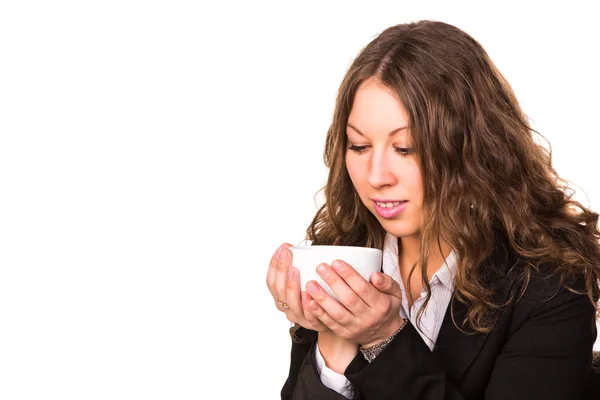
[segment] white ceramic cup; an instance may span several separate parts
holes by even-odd
[[[292,266],[297,268],[299,272],[300,284],[301,290],[306,290],[306,283],[315,279],[334,299],[338,300],[337,297],[316,271],[317,266],[322,263],[327,263],[330,267],[334,260],[342,260],[354,268],[365,280],[369,281],[372,274],[381,270],[382,252],[380,249],[352,246],[342,246],[316,245],[312,246],[294,246],[289,248],[293,253]]]

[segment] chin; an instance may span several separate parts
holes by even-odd
[[[400,224],[389,221],[389,222],[382,224],[382,226],[386,232],[394,236],[399,238],[408,237],[419,237],[421,234],[420,229],[414,227],[398,226],[400,225],[405,225],[401,223]]]
[[[395,234],[393,233],[391,234],[399,238],[420,238],[421,234],[420,235],[420,231],[412,231],[412,232],[404,234]]]

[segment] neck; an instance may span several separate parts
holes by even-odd
[[[419,257],[421,248],[421,236],[412,236],[410,237],[402,237],[398,238],[399,262],[400,272],[403,277],[407,277],[412,267],[417,261]],[[429,280],[441,267],[451,251],[450,246],[445,242],[441,240],[441,252],[440,247],[436,242],[431,248],[427,265],[427,275]],[[418,265],[413,274],[415,276],[420,277],[421,273],[421,269]]]

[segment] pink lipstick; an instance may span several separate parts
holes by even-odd
[[[408,203],[408,201],[402,201],[399,205],[388,208],[386,207],[382,207],[378,206],[376,201],[374,201],[373,204],[377,214],[384,218],[392,218],[400,214],[406,207]]]

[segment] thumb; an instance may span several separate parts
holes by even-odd
[[[396,297],[401,298],[401,290],[399,284],[390,276],[383,273],[377,272],[372,275],[371,280],[372,284],[380,291],[385,293]]]

